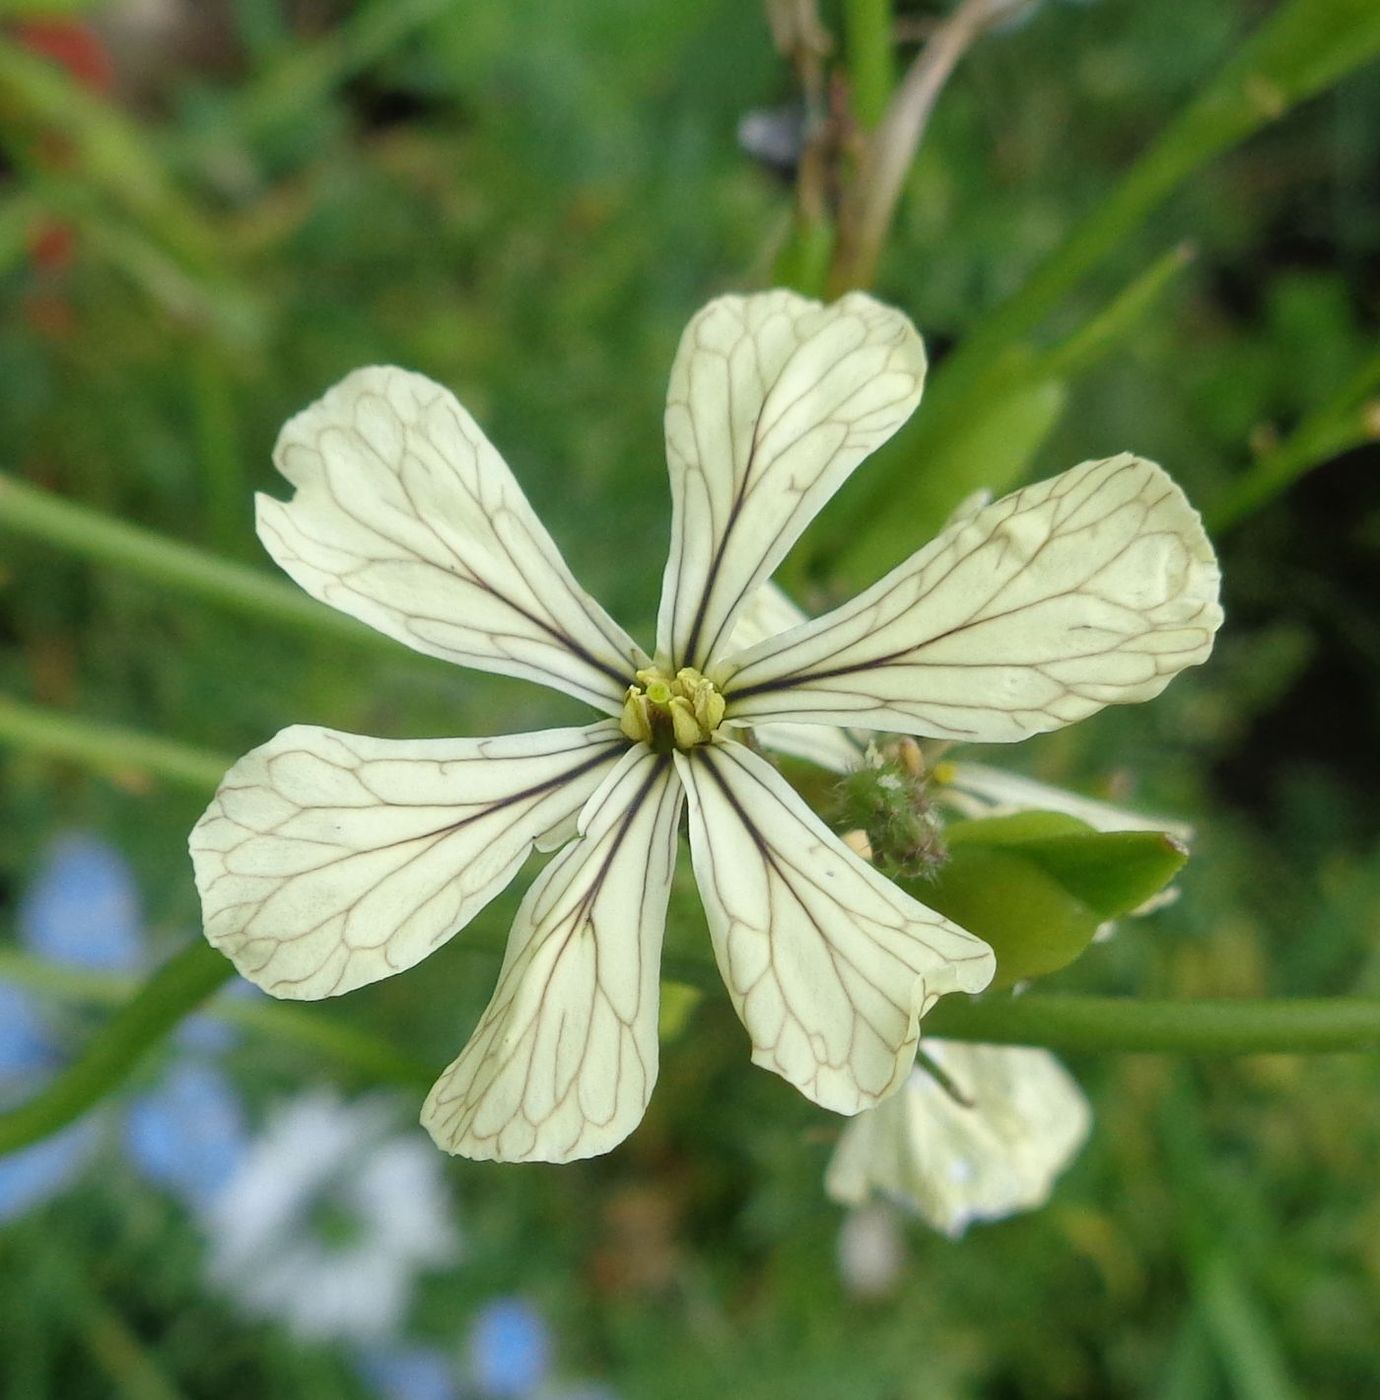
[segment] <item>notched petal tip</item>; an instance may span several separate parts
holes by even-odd
[[[672,538],[658,622],[658,653],[701,669],[723,655],[736,617],[822,506],[866,456],[898,430],[919,402],[925,369],[924,346],[908,317],[859,293],[826,306],[789,292],[779,291],[752,296],[728,296],[712,302],[691,321],[680,343],[668,390],[666,437],[673,498]]]

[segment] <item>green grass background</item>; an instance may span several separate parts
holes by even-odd
[[[242,3],[204,7],[198,35],[143,62],[115,105],[76,97],[6,37],[0,51],[0,467],[66,498],[267,570],[252,530],[252,490],[278,491],[268,454],[280,423],[357,364],[404,363],[454,388],[505,455],[582,580],[644,641],[651,633],[669,516],[659,424],[666,374],[683,323],[714,292],[765,285],[789,221],[789,190],[737,149],[739,117],[793,91],[759,8],[739,1]],[[907,1272],[894,1298],[867,1304],[844,1294],[833,1263],[840,1216],[820,1187],[837,1123],[750,1065],[726,999],[708,997],[665,1051],[662,1080],[643,1128],[614,1156],[573,1167],[450,1166],[469,1249],[465,1265],[423,1290],[416,1334],[453,1346],[474,1306],[497,1290],[525,1292],[551,1313],[569,1373],[607,1378],[627,1397],[894,1397],[1344,1397],[1380,1392],[1380,1075],[1373,1057],[1274,1057],[1212,1063],[1129,1056],[1071,1061],[1098,1108],[1095,1136],[1046,1210],[949,1241],[909,1227]],[[1380,623],[1380,451],[1359,445],[1221,532],[1229,622],[1213,660],[1151,705],[1107,714],[998,758],[1089,792],[1121,791],[1200,828],[1180,901],[1055,978],[1060,989],[1156,995],[1380,994]],[[1124,234],[1041,324],[1034,343],[1057,346],[1153,260],[1188,239],[1196,257],[1106,353],[1067,378],[1068,408],[1023,469],[1031,477],[1127,448],[1160,460],[1209,513],[1279,437],[1374,357],[1380,296],[1380,82],[1371,64],[1198,171]],[[909,183],[876,291],[914,316],[937,364],[1116,188],[1128,166],[1276,7],[1247,0],[1048,4],[977,47],[945,94]],[[292,721],[397,737],[504,731],[571,720],[577,711],[550,692],[242,617],[7,531],[0,552],[0,686],[8,696],[237,755]],[[175,1210],[115,1168],[0,1236],[0,1394],[71,1397],[170,1394],[284,1397],[357,1393],[341,1358],[239,1320],[200,1285],[200,1240]],[[185,838],[202,800],[131,765],[112,777],[19,745],[0,752],[4,937],[17,899],[52,834],[75,826],[106,833],[135,862],[156,936],[171,950],[197,926]],[[497,964],[459,939],[420,970],[321,1009],[440,1067],[469,1033]],[[255,1104],[303,1082],[370,1082],[313,1053],[249,1036],[233,1064]],[[825,532],[792,577],[813,604],[848,592]],[[74,229],[75,259],[62,271],[34,267],[27,236],[39,217]],[[687,880],[672,906],[676,938],[700,938],[703,922]],[[472,941],[501,941],[517,889],[484,913]],[[839,509],[865,503],[865,469]],[[913,509],[916,547],[932,523]]]

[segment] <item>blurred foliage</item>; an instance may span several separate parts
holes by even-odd
[[[512,7],[501,0],[170,4],[166,27],[135,26],[123,5],[89,5],[120,75],[113,99],[82,89],[8,33],[0,41],[0,431],[6,471],[167,536],[257,564],[250,492],[278,489],[268,452],[284,419],[359,363],[402,362],[454,387],[510,462],[581,579],[641,638],[650,634],[668,524],[660,424],[665,377],[681,326],[713,291],[764,282],[790,221],[788,189],[737,150],[741,115],[792,98],[792,80],[755,5],[644,0]],[[495,1290],[528,1294],[558,1322],[573,1373],[606,1376],[627,1396],[857,1397],[1234,1396],[1366,1394],[1380,1386],[1380,1094],[1373,1060],[1277,1057],[1197,1065],[1133,1056],[1072,1065],[1096,1100],[1097,1130],[1047,1210],[951,1240],[908,1231],[909,1264],[893,1297],[862,1301],[845,1293],[833,1264],[839,1217],[819,1186],[836,1123],[747,1063],[745,1040],[723,996],[706,996],[669,1047],[647,1122],[613,1157],[566,1168],[453,1164],[468,1258],[424,1294],[417,1330],[442,1343]],[[1380,994],[1380,626],[1380,449],[1347,443],[1297,486],[1237,521],[1222,541],[1229,624],[1210,667],[1182,678],[1156,704],[1110,713],[1001,757],[1051,780],[1193,818],[1200,833],[1178,903],[1093,950],[1055,980],[1061,988],[1165,995]],[[1127,448],[1158,459],[1209,509],[1374,351],[1380,296],[1380,82],[1367,67],[1185,181],[1053,312],[1053,335],[1072,334],[1184,239],[1195,255],[1135,316],[1110,351],[1060,380],[1058,414],[1031,391],[1033,475]],[[945,94],[910,181],[877,290],[917,319],[938,367],[1116,185],[1126,166],[1216,73],[1272,7],[1255,0],[1186,0],[1162,6],[1046,3],[975,49]],[[578,710],[537,689],[260,624],[7,534],[0,566],[0,690],[232,755],[294,721],[393,736],[495,732],[572,720]],[[360,1383],[331,1355],[237,1320],[200,1287],[198,1238],[171,1207],[116,1170],[0,1234],[0,1373],[15,1396],[348,1395]],[[201,801],[133,766],[114,780],[19,749],[2,755],[6,924],[38,854],[60,829],[106,832],[133,860],[162,945],[183,942],[198,918],[184,841]],[[440,1067],[454,1053],[487,999],[516,890],[427,965],[323,1010]],[[304,1078],[353,1076],[277,1039],[249,1037],[234,1062],[256,1102]],[[673,903],[672,940],[704,937],[688,876]],[[812,608],[837,595],[829,557],[795,574]],[[1016,429],[1003,417],[971,441],[997,451]]]

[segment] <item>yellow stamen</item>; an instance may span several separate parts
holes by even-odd
[[[677,749],[686,750],[710,741],[723,719],[726,707],[724,698],[700,672],[692,668],[682,668],[673,676],[655,667],[640,669],[635,676],[636,683],[628,688],[620,721],[621,732],[632,741],[647,743],[662,753]]]

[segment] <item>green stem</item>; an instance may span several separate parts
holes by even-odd
[[[1161,1000],[1038,994],[1009,1000],[964,1001],[952,996],[944,999],[925,1017],[924,1032],[951,1039],[1002,1044],[1023,1044],[1064,1050],[1166,1053],[1214,1055],[1372,1051],[1380,1047],[1380,998],[1236,999]]]
[[[854,116],[864,128],[871,129],[879,123],[885,112],[895,84],[892,0],[845,0],[844,13],[846,46]]]
[[[190,396],[194,407],[197,446],[207,484],[205,505],[208,534],[217,549],[231,553],[249,537],[244,527],[246,514],[252,511],[251,494],[246,485],[242,456],[237,439],[236,404],[223,359],[210,347],[202,343],[193,347],[189,359]]]
[[[1255,464],[1206,515],[1209,528],[1218,531],[1229,528],[1276,497],[1311,470],[1347,450],[1380,437],[1380,403],[1369,397],[1380,390],[1380,353],[1366,359],[1334,394],[1307,415],[1288,436],[1259,458]]]
[[[255,569],[210,555],[201,549],[173,541],[147,529],[116,520],[84,506],[65,501],[12,476],[0,475],[0,529],[37,539],[167,588],[175,596],[192,595],[243,614],[321,634],[388,647],[394,656],[402,654],[396,643]]]
[[[233,974],[232,965],[209,945],[198,939],[156,971],[135,995],[92,1040],[83,1054],[33,1100],[0,1115],[0,1154],[22,1147],[58,1131],[93,1106],[134,1071],[144,1054]]]
[[[1302,1400],[1302,1395],[1289,1376],[1287,1365],[1268,1316],[1246,1282],[1230,1251],[1224,1246],[1196,1263],[1194,1290],[1203,1321],[1233,1385],[1234,1392],[1245,1400]]]
[[[243,1000],[219,998],[201,1012],[254,1034],[329,1056],[339,1064],[362,1072],[374,1081],[426,1086],[435,1076],[435,1068],[402,1053],[385,1040],[352,1028],[333,1016],[295,1005],[269,1000]],[[41,959],[12,948],[0,948],[0,980],[60,1001],[105,1009],[116,1009],[137,993],[140,981],[135,977],[90,970]],[[473,950],[496,960],[501,956],[501,950],[477,945]]]
[[[57,757],[74,759],[116,776],[153,774],[181,787],[203,795],[214,789],[232,762],[228,758],[172,740],[23,703],[0,695],[0,743]]]
[[[993,365],[994,390],[982,413],[926,439],[925,471],[918,473],[908,449],[884,448],[869,464],[863,485],[868,494],[858,496],[851,512],[825,522],[836,545],[829,557],[829,577],[861,587],[876,579],[880,565],[906,557],[926,535],[926,527],[938,528],[959,498],[983,488],[1000,494],[1017,483],[1064,412],[1068,401],[1067,382],[1130,338],[1192,260],[1190,247],[1183,244],[1159,256],[1061,342],[1041,352],[1021,343],[1008,348]]]
[[[76,1320],[89,1354],[112,1388],[112,1394],[123,1400],[179,1400],[180,1393],[161,1370],[156,1359],[122,1317],[91,1291],[75,1302]]]
[[[236,101],[231,123],[242,134],[255,137],[281,130],[312,109],[349,78],[383,58],[424,27],[455,9],[455,0],[374,0],[356,7],[354,13],[312,44],[290,48],[282,59],[242,89]]]
[[[104,98],[86,90],[66,70],[9,39],[0,36],[0,101],[7,118],[0,126],[0,140],[19,167],[33,166],[31,132],[36,129],[63,136],[71,147],[71,161],[86,185],[99,192],[103,203],[127,211],[144,230],[192,266],[205,271],[220,267],[220,240],[212,223],[168,176],[153,132]]]
[[[1127,284],[1065,340],[1040,356],[1037,361],[1038,373],[1044,377],[1069,379],[1081,373],[1118,345],[1122,344],[1160,302],[1171,285],[1193,260],[1195,252],[1191,244],[1183,243],[1164,253]]]
[[[6,275],[15,267],[28,260],[29,242],[35,229],[42,225],[45,212],[38,201],[27,193],[23,195],[11,195],[0,203],[0,276]]]

